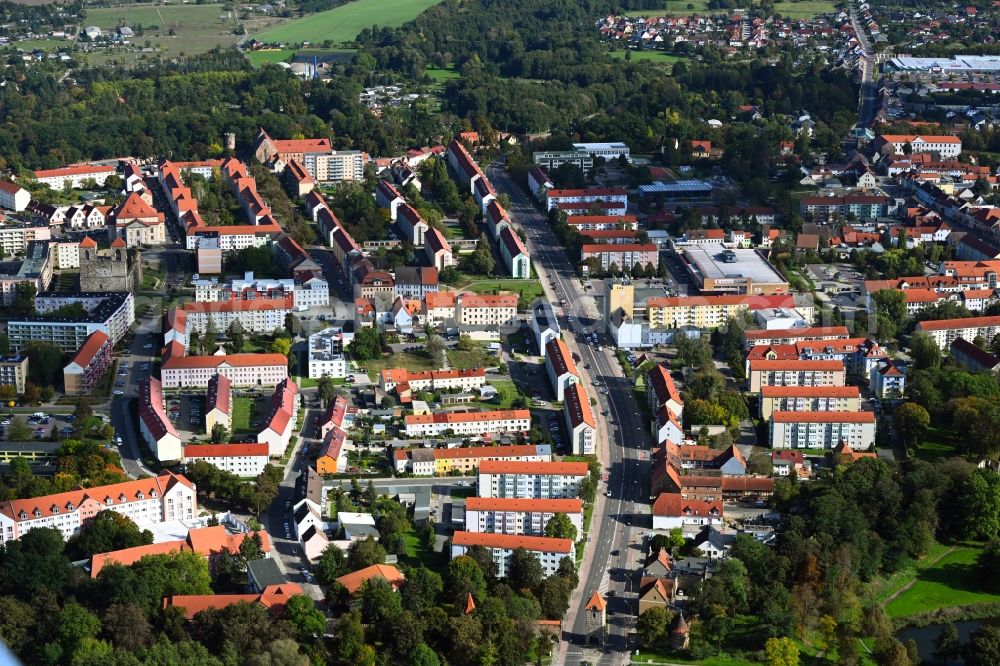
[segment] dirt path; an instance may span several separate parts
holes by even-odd
[[[881,602],[882,607],[886,606],[906,591],[911,588],[916,581],[919,575],[919,570],[912,580],[907,583],[898,590]],[[924,569],[930,568],[943,558],[953,552],[956,547],[952,546],[924,567]]]

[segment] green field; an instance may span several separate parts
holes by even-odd
[[[543,288],[541,282],[536,279],[521,280],[517,279],[499,279],[473,282],[459,289],[481,294],[490,294],[504,291],[518,294],[530,303],[535,299],[543,296]]]
[[[687,60],[686,56],[680,56],[653,50],[629,50],[630,56],[629,60],[632,62],[651,62],[657,65],[672,68],[673,64],[680,61]],[[611,52],[612,57],[619,60],[626,60],[626,50],[617,50]]]
[[[363,29],[376,25],[383,27],[398,27],[410,21],[426,9],[436,4],[441,0],[356,0],[340,7],[303,17],[282,25],[267,29],[254,35],[263,42],[299,44],[306,41],[316,43],[328,40],[337,43],[352,42]]]
[[[451,367],[458,369],[465,369],[495,366],[499,364],[499,358],[487,353],[485,349],[480,348],[469,351],[463,351],[455,349],[448,349],[446,353]]]
[[[250,432],[252,427],[251,424],[254,413],[254,400],[247,397],[234,397],[233,402],[232,427],[233,433],[242,432]]]
[[[451,80],[459,79],[462,76],[459,72],[452,68],[440,68],[431,66],[427,66],[426,72],[431,79],[436,83],[441,84]]]
[[[959,546],[930,566],[919,572],[913,585],[886,605],[886,613],[893,618],[910,616],[949,607],[962,606],[979,603],[1000,603],[1000,594],[993,594],[984,591],[975,567],[975,561],[983,548],[973,545]]]
[[[246,54],[251,64],[257,67],[267,64],[272,64],[289,61],[297,51],[290,49],[278,49],[280,50],[256,51],[248,51]]]
[[[624,13],[630,16],[686,16],[694,14],[720,14],[729,13],[731,10],[721,9],[708,9],[708,0],[667,0],[664,9],[631,10]],[[801,2],[776,2],[774,6],[775,11],[783,16],[791,18],[810,18],[823,13],[830,13],[836,11],[833,1],[824,0],[808,0]]]
[[[411,371],[437,370],[441,367],[432,361],[426,354],[419,352],[414,353],[408,352],[395,352],[381,359],[366,361],[365,365],[370,377],[375,380],[382,369],[389,368],[405,368]]]

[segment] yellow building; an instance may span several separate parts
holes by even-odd
[[[790,295],[707,295],[703,296],[657,297],[647,299],[647,316],[651,328],[669,328],[694,327],[705,329],[716,328],[725,324],[730,318],[740,316],[743,312],[772,308],[795,308],[794,298]]]

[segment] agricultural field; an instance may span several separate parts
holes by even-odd
[[[273,43],[300,44],[304,42],[320,43],[328,40],[337,43],[351,43],[362,30],[376,24],[382,27],[397,27],[410,21],[426,9],[436,4],[441,0],[356,0],[340,7],[300,18],[256,33],[254,37],[264,42]]]
[[[657,65],[663,66],[669,69],[672,68],[673,64],[687,59],[686,57],[653,50],[629,50],[630,56],[629,60],[633,62],[651,62]],[[626,50],[615,50],[610,53],[615,59],[626,60]]]
[[[821,0],[807,0],[800,2],[776,2],[774,6],[775,11],[783,16],[796,19],[801,18],[808,19],[824,13],[832,13],[836,11],[834,3],[829,1]]]

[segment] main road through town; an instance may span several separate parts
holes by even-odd
[[[555,663],[565,664],[594,663],[612,664],[626,662],[628,653],[628,634],[633,626],[637,605],[637,593],[632,575],[641,560],[642,534],[650,529],[648,452],[650,447],[650,436],[631,382],[625,378],[609,346],[598,352],[598,346],[587,343],[584,335],[594,332],[606,343],[605,328],[593,298],[584,294],[574,268],[544,216],[504,170],[502,163],[495,163],[487,168],[487,175],[496,190],[510,196],[510,216],[525,232],[534,267],[549,299],[561,316],[560,321],[566,342],[580,354],[583,377],[589,394],[598,400],[598,455],[608,474],[606,486],[602,483],[596,501],[588,540],[579,569],[581,583],[571,601]],[[586,605],[596,590],[608,599],[608,636],[604,645],[595,644],[587,634]]]

